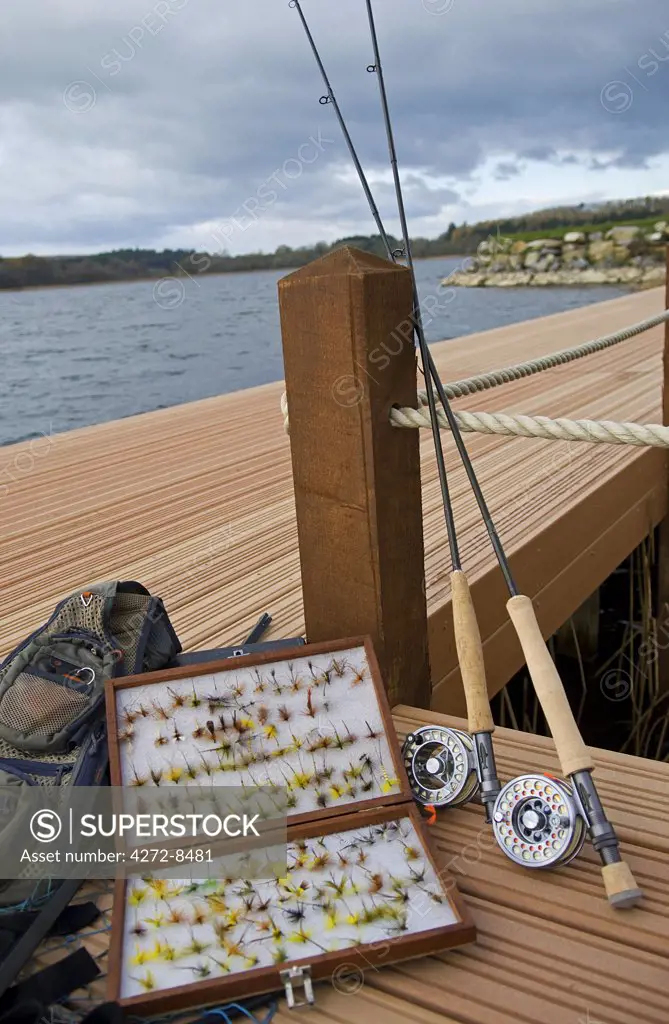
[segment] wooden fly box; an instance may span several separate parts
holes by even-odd
[[[287,870],[279,876],[254,880],[199,877],[193,864],[181,879],[152,876],[118,880],[113,915],[109,995],[135,1014],[146,1015],[202,1006],[285,989],[291,1004],[294,989],[302,984],[310,994],[312,981],[337,975],[343,969],[360,971],[459,945],[475,939],[475,928],[453,882],[430,844],[421,816],[413,802],[376,658],[369,638],[356,638],[206,664],[188,666],[107,682],[107,710],[113,786],[278,785],[284,794],[287,825]]]

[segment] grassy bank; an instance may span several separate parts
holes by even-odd
[[[516,241],[533,241],[545,238],[564,238],[565,234],[576,231],[587,234],[594,232],[606,233],[609,229],[630,226],[639,227],[647,231],[652,231],[659,218],[656,216],[618,221],[607,221],[599,223],[590,223],[571,226],[564,226],[556,228],[530,231],[523,231],[512,233],[505,233],[503,237]]]

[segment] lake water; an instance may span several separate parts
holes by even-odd
[[[198,277],[180,282],[141,282],[0,293],[0,445],[124,417],[282,379],[283,371],[276,283],[287,271],[261,272]],[[422,303],[434,296],[426,332],[429,341],[448,339],[625,295],[624,289],[614,287],[493,289],[457,289],[453,301],[440,300],[440,281],[463,262],[455,257],[417,262],[416,273]]]

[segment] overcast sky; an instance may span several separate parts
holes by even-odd
[[[319,105],[323,86],[296,11],[280,0],[4,0],[0,41],[0,255],[88,252],[121,247],[193,247],[239,253],[306,244],[375,230],[330,106]],[[669,4],[661,0],[375,0],[377,24],[412,235],[436,236],[452,222],[472,221],[552,205],[669,191]],[[375,76],[365,71],[372,58],[364,0],[301,0],[351,132],[391,230],[397,229]]]

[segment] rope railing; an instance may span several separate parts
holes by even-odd
[[[453,399],[496,387],[502,384],[530,376],[559,365],[563,365],[618,344],[646,331],[669,321],[669,310],[611,334],[599,337],[583,344],[528,361],[444,385],[447,398]],[[425,391],[419,391],[419,403],[427,406],[427,395]]]
[[[658,424],[639,424],[627,422],[583,420],[497,413],[459,411],[454,414],[461,431],[478,433],[636,446],[669,448],[669,427]],[[669,309],[659,314],[611,334],[599,337],[583,344],[533,360],[444,385],[447,397],[451,399],[485,390],[565,364],[613,346],[669,321]],[[418,391],[418,409],[410,407],[392,407],[390,414],[391,426],[407,429],[431,427],[427,406],[427,392]],[[285,431],[290,433],[286,392],[280,397]],[[443,410],[438,410],[439,425],[443,429],[449,429]]]
[[[655,424],[644,425],[626,422],[583,420],[573,420],[566,418],[553,419],[542,416],[512,415],[503,413],[455,412],[455,418],[461,431],[491,434],[530,437],[552,440],[561,440],[622,445],[647,446],[669,448],[669,427]],[[400,428],[431,428],[429,413],[409,407],[396,407],[391,410],[390,419],[392,426]],[[446,418],[442,410],[437,410],[441,429],[448,429]]]

